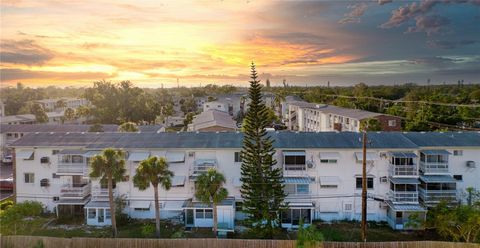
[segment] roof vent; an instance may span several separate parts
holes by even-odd
[[[199,131],[194,132],[197,134],[199,134]]]
[[[85,134],[85,132],[81,132],[81,134]]]
[[[35,134],[39,134],[39,132],[35,132]]]
[[[55,133],[54,132],[50,132],[51,135]]]
[[[426,132],[425,131],[421,131],[420,133],[425,134]]]
[[[66,132],[66,135],[70,134],[70,132]]]
[[[216,131],[217,135],[219,132],[220,131]]]

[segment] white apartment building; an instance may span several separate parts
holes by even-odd
[[[401,131],[401,119],[397,117],[388,115],[361,110],[344,108],[330,105],[310,103],[298,100],[287,100],[282,105],[282,118],[289,130],[312,132],[345,131],[360,132],[360,121],[372,118],[379,120],[383,131]]]
[[[151,156],[166,157],[170,170],[174,171],[173,186],[168,192],[160,188],[161,218],[170,218],[182,222],[188,227],[209,227],[213,225],[212,206],[198,202],[194,196],[196,176],[210,168],[215,168],[225,175],[229,197],[218,208],[220,231],[234,231],[236,221],[246,217],[241,211],[242,198],[240,192],[241,151],[243,134],[239,132],[174,133],[29,133],[11,145],[15,150],[16,201],[36,200],[43,203],[48,211],[64,214],[70,213],[72,209],[85,216],[88,225],[110,225],[110,216],[105,186],[88,176],[88,165],[90,158],[109,147],[121,149],[127,153],[126,159],[127,175],[124,182],[116,182],[114,195],[122,195],[128,203],[124,212],[134,218],[154,218],[153,188],[141,192],[133,186],[132,180],[138,162]],[[468,187],[480,188],[480,171],[477,167],[480,163],[480,133],[475,132],[427,133],[370,132],[367,154],[368,194],[367,219],[373,221],[387,221],[393,229],[411,229],[405,225],[411,213],[417,213],[423,219],[428,208],[443,199],[458,201],[462,200],[462,193]],[[282,226],[286,228],[296,228],[302,219],[305,224],[317,219],[328,221],[335,220],[359,220],[361,216],[361,190],[362,152],[361,134],[353,132],[325,132],[321,133],[301,132],[269,132],[275,142],[277,166],[283,169],[285,190],[288,194],[289,210],[282,214]]]
[[[75,109],[81,106],[86,106],[90,104],[90,103],[87,99],[81,98],[58,98],[54,99],[48,99],[36,100],[35,103],[42,105],[45,111],[66,110],[64,109],[69,108]],[[56,107],[57,102],[61,100],[63,100],[66,104],[66,108],[61,108],[60,109]]]

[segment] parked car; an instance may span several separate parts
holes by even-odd
[[[13,190],[13,177],[9,177],[11,178],[1,179],[0,180],[0,190]]]

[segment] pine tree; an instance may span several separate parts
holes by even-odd
[[[249,92],[249,96],[251,101],[244,122],[244,134],[242,154],[241,179],[242,183],[241,192],[243,200],[243,210],[248,216],[247,223],[258,236],[260,238],[271,238],[276,230],[280,225],[280,212],[285,209],[285,205],[284,200],[286,195],[284,192],[282,169],[275,166],[277,162],[273,157],[275,152],[273,146],[273,139],[266,133],[266,128],[270,123],[268,116],[268,109],[262,100],[262,96],[261,91],[262,87],[257,79],[257,74],[254,63],[251,64],[251,78]]]

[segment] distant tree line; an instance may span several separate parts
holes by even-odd
[[[480,108],[467,107],[463,106],[445,106],[417,102],[422,101],[433,103],[466,104],[480,104],[480,85],[437,85],[421,86],[414,84],[409,84],[389,86],[367,86],[364,82],[351,87],[275,87],[270,89],[280,98],[290,95],[296,95],[309,102],[321,103],[334,105],[342,107],[359,109],[398,116],[403,118],[403,129],[407,131],[427,131],[443,129],[449,129],[448,125],[462,127],[475,127],[480,128]],[[386,100],[418,101],[410,103],[391,103]],[[444,128],[442,125],[436,125],[433,123],[446,124]],[[354,98],[337,97],[339,96],[349,96]]]

